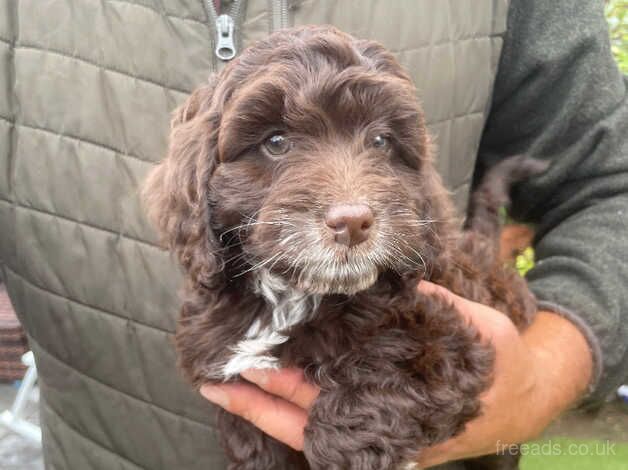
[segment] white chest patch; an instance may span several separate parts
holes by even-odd
[[[242,340],[232,347],[233,354],[222,369],[223,378],[227,379],[236,376],[246,369],[278,368],[279,364],[277,359],[267,353],[270,349],[287,341],[289,337],[284,334],[285,330],[310,318],[320,304],[320,295],[314,294],[307,294],[291,287],[281,279],[265,270],[260,270],[257,274],[255,288],[258,293],[264,297],[273,310],[271,325],[261,327],[258,319],[249,328]]]

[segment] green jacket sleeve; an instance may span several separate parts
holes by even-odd
[[[476,181],[486,168],[508,155],[524,153],[551,161],[551,167],[545,174],[519,186],[513,193],[513,214],[518,218],[537,223],[536,251],[537,265],[528,275],[530,285],[540,302],[540,308],[568,316],[588,338],[595,364],[594,379],[586,403],[590,404],[602,401],[628,376],[628,105],[625,79],[619,71],[611,55],[606,22],[603,13],[603,2],[583,0],[512,0],[509,12],[509,25],[495,86],[492,106],[480,147]]]

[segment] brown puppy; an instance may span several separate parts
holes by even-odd
[[[174,116],[168,157],[153,171],[144,190],[150,214],[186,272],[186,286],[177,339],[181,367],[196,386],[208,381],[237,380],[240,371],[253,367],[296,366],[304,369],[307,377],[323,389],[310,412],[303,455],[275,441],[239,418],[223,414],[224,440],[234,469],[294,468],[383,470],[414,461],[422,448],[458,434],[466,422],[481,413],[478,395],[489,385],[493,351],[445,300],[417,295],[416,286],[421,279],[430,279],[465,297],[507,312],[518,326],[525,327],[536,309],[533,297],[517,274],[505,270],[496,255],[497,209],[506,199],[509,181],[542,169],[538,162],[517,158],[498,168],[474,198],[472,212],[464,232],[455,223],[446,190],[434,168],[423,116],[411,81],[392,55],[377,43],[355,39],[330,27],[303,27],[279,32],[247,49],[207,84],[196,91]]]

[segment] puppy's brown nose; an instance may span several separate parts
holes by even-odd
[[[326,225],[334,232],[336,242],[350,247],[361,243],[368,239],[371,226],[373,225],[374,219],[372,211],[367,204],[340,204],[330,207],[325,216]]]

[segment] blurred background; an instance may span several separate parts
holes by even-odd
[[[599,409],[574,411],[563,416],[547,430],[541,440],[523,446],[521,470],[628,470],[628,386],[618,391],[617,396]],[[36,370],[30,354],[25,336],[14,313],[0,278],[0,470],[43,470],[38,422],[38,390],[36,384]],[[502,256],[514,265],[522,275],[534,265],[534,250],[529,246],[533,235],[533,228],[519,225],[509,225],[504,231],[502,239]],[[621,70],[628,74],[628,0],[608,0],[605,6],[613,52]]]

